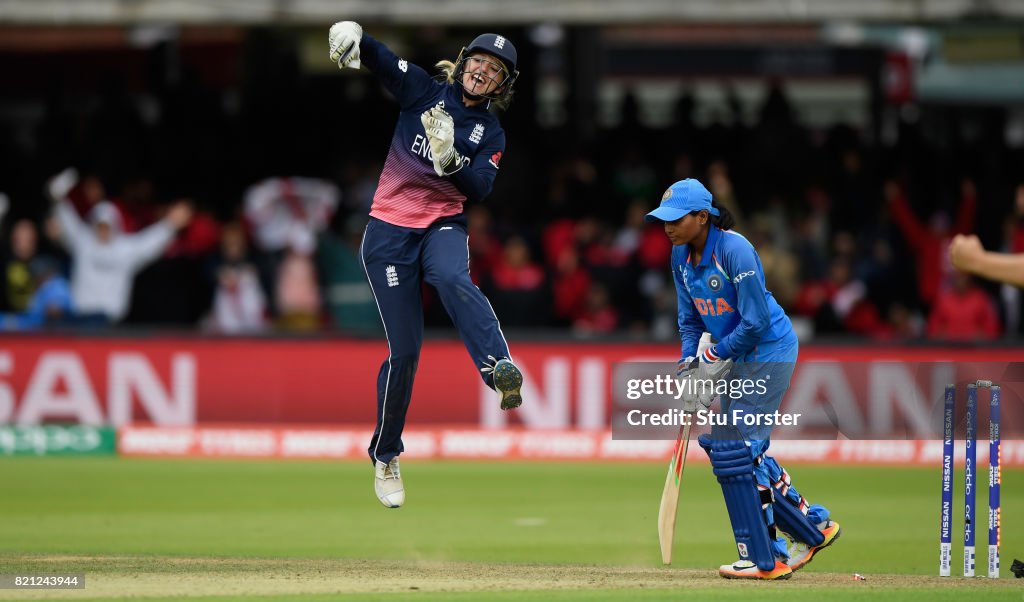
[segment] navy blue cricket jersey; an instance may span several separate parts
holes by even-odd
[[[425,70],[398,57],[383,44],[364,33],[360,45],[361,60],[396,98],[401,110],[370,212],[371,216],[394,225],[422,229],[441,218],[461,214],[466,201],[480,201],[491,192],[506,141],[504,132],[496,116],[488,111],[488,101],[468,108],[462,101],[463,91],[460,84],[434,80]],[[463,157],[464,167],[448,177],[439,177],[434,171],[430,148],[421,120],[421,114],[438,105],[452,116],[455,127],[455,150]]]

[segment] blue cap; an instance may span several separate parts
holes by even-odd
[[[663,195],[660,206],[647,214],[645,220],[649,222],[660,221],[672,222],[692,212],[706,210],[712,215],[716,216],[720,215],[720,211],[712,206],[712,195],[699,180],[688,178],[677,182],[668,188]]]

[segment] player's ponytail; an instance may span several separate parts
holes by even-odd
[[[728,209],[715,200],[712,200],[712,207],[718,209],[720,213],[718,216],[710,216],[710,220],[714,225],[723,230],[729,230],[735,226],[735,219]]]
[[[449,60],[441,60],[434,66],[441,72],[437,78],[450,84],[455,82],[456,64]]]

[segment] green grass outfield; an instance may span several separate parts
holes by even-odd
[[[812,501],[826,504],[843,527],[842,538],[786,583],[737,583],[717,578],[716,567],[736,557],[721,494],[707,465],[690,465],[684,475],[673,568],[660,567],[655,522],[666,466],[662,464],[403,462],[408,506],[394,511],[381,507],[372,493],[372,470],[368,462],[244,461],[26,458],[0,460],[0,572],[85,572],[85,590],[46,591],[0,590],[0,599],[112,599],[138,597],[154,600],[333,600],[344,594],[363,600],[665,600],[685,597],[746,600],[754,593],[793,600],[848,599],[907,600],[1024,599],[1024,580],[1015,580],[1008,569],[1014,557],[1024,557],[1024,498],[1024,470],[1003,470],[1002,580],[937,578],[940,469],[860,467],[788,466],[797,487]],[[954,575],[961,567],[962,477],[958,472],[954,538]],[[985,575],[987,529],[978,529],[978,574]],[[979,522],[983,522],[988,499],[985,488],[979,489]]]

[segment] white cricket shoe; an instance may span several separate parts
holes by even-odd
[[[376,496],[385,507],[396,508],[402,506],[405,500],[404,485],[401,477],[398,457],[396,456],[388,464],[381,461],[376,461],[374,487]]]

